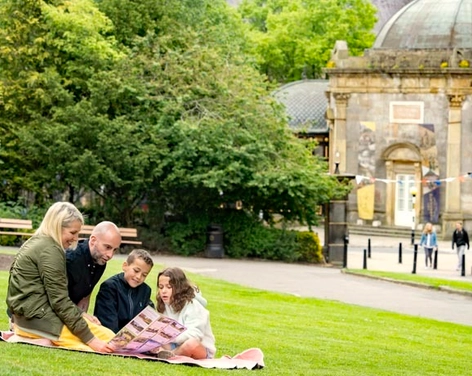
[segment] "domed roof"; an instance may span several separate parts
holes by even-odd
[[[376,35],[377,35],[387,21],[402,8],[407,4],[414,0],[371,0],[372,5],[374,5],[377,9],[377,17],[378,19],[374,27],[374,31]]]
[[[295,132],[303,132],[315,134],[324,133],[328,132],[328,128],[325,116],[328,105],[328,101],[325,93],[328,87],[328,80],[301,80],[284,85],[274,93],[274,97],[280,102],[285,105],[286,111],[289,118],[289,126]]]
[[[402,8],[385,24],[378,35],[373,49],[452,49],[456,48],[465,49],[472,48],[472,0],[415,0]]]

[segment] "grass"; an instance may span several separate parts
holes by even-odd
[[[427,375],[461,375],[470,374],[470,349],[472,345],[472,327],[436,321],[335,302],[316,299],[304,298],[258,290],[188,273],[189,277],[200,286],[209,303],[213,330],[217,340],[217,357],[226,354],[234,355],[248,348],[259,347],[264,352],[266,368],[259,371],[237,370],[232,371],[207,369],[124,358],[50,349],[26,345],[0,343],[0,370],[2,375],[176,375],[219,375],[226,374],[249,375],[255,372],[265,375],[334,375],[338,376]],[[5,313],[5,294],[7,286],[8,272],[0,270],[0,311]],[[120,261],[115,259],[109,262],[105,278],[121,271]],[[157,264],[147,281],[154,293],[157,273],[161,266]],[[7,315],[0,315],[0,329],[7,329]]]
[[[357,274],[367,276],[383,278],[401,282],[411,282],[427,286],[438,289],[445,287],[455,290],[470,292],[472,293],[472,282],[436,278],[407,273],[402,273],[378,271],[373,271],[362,269],[349,269],[348,272],[353,274]]]

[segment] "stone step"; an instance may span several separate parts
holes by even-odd
[[[376,236],[393,237],[398,238],[411,239],[411,228],[394,227],[390,227],[382,226],[377,227],[365,225],[349,225],[349,233],[351,234],[367,236]],[[421,230],[415,230],[415,238],[420,239],[422,234]],[[436,235],[440,238],[440,232]]]

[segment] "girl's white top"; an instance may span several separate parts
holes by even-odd
[[[215,339],[210,324],[209,311],[203,306],[206,305],[206,301],[201,294],[197,293],[194,299],[186,304],[180,312],[176,313],[171,306],[165,304],[165,308],[164,315],[174,319],[185,326],[188,329],[173,340],[175,344],[180,345],[187,340],[191,338],[194,338],[200,341],[205,348],[207,348],[212,358],[216,352]]]

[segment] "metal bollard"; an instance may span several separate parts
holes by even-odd
[[[434,253],[433,268],[435,270],[437,270],[438,254],[438,249],[435,249]]]
[[[402,264],[402,243],[399,243],[399,264]]]
[[[347,257],[348,245],[349,239],[347,235],[344,238],[343,256],[343,268],[347,268]]]
[[[462,256],[462,261],[461,276],[463,276],[464,278],[465,274],[465,252]]]
[[[414,254],[413,267],[412,274],[416,274],[417,259],[418,249],[418,244],[414,244]]]
[[[368,242],[368,258],[371,258],[371,240],[369,237]]]
[[[363,269],[367,269],[367,251],[368,250],[364,249],[363,260]]]

